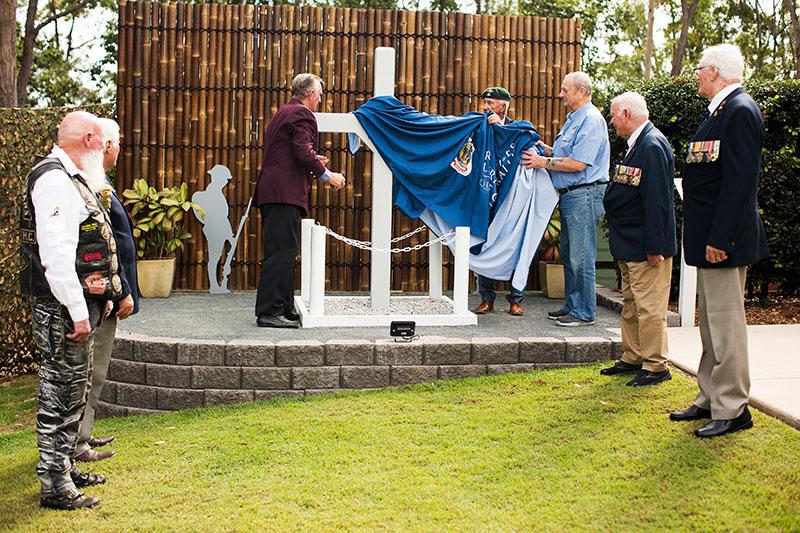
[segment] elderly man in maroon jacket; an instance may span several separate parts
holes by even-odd
[[[260,210],[263,224],[263,256],[255,310],[258,326],[265,327],[298,328],[297,315],[293,312],[294,268],[300,229],[299,218],[309,213],[309,196],[312,181],[315,177],[327,182],[337,191],[345,185],[344,175],[326,170],[327,158],[317,155],[318,143],[317,123],[314,114],[321,100],[322,80],[316,75],[304,73],[296,76],[291,83],[291,100],[280,108],[272,118],[266,131],[262,166],[256,186],[255,198]]]

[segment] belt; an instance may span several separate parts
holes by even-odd
[[[580,184],[571,186],[561,189],[557,189],[558,194],[561,195],[567,192],[586,187],[608,183],[604,181],[595,181],[595,182]]]

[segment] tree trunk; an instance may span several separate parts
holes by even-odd
[[[795,79],[800,79],[800,24],[798,21],[796,0],[784,0],[784,5],[789,14],[791,21],[793,42],[794,41],[793,51],[795,62]]]
[[[653,39],[654,8],[655,0],[649,0],[648,4],[647,21],[647,27],[646,46],[644,63],[644,79],[648,81],[651,77],[651,65],[652,61]]]
[[[2,28],[0,32],[0,108],[16,107],[17,102],[16,79],[16,63],[17,41],[15,22],[16,18],[16,0],[0,0],[0,24]]]
[[[17,107],[24,107],[27,99],[27,90],[32,68],[35,42],[38,34],[35,23],[37,11],[37,0],[29,0],[23,43],[22,59],[20,65],[17,80]]]
[[[687,6],[687,0],[681,0],[682,14],[681,32],[676,47],[670,76],[677,76],[681,73],[687,40],[688,40],[688,31],[696,8],[699,0],[691,0],[691,4]]]

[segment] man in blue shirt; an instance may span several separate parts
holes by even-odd
[[[604,213],[603,198],[608,179],[610,148],[606,123],[600,112],[591,102],[591,78],[583,72],[572,72],[564,78],[559,96],[568,113],[565,122],[551,147],[539,141],[546,154],[542,157],[531,150],[526,150],[521,162],[528,168],[544,168],[550,171],[553,184],[558,191],[562,226],[560,246],[560,254],[564,263],[565,289],[565,302],[562,309],[548,313],[548,318],[555,320],[557,325],[566,327],[594,325],[596,316],[595,271],[596,245],[596,227]]]

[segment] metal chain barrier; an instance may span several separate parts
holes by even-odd
[[[325,227],[326,233],[334,238],[360,249],[371,251],[395,253],[405,253],[422,249],[430,246],[435,243],[440,242],[448,246],[455,237],[455,231],[453,230],[432,241],[428,241],[424,243],[408,247],[387,249],[373,247],[371,242],[367,241],[361,241],[343,236],[338,234],[329,228]],[[425,229],[425,226],[421,226],[406,235],[390,240],[394,243],[407,238]],[[317,221],[316,225],[320,225]]]
[[[421,226],[416,229],[400,237],[394,238],[389,242],[393,243],[398,242],[406,239],[426,229],[426,226]]]

